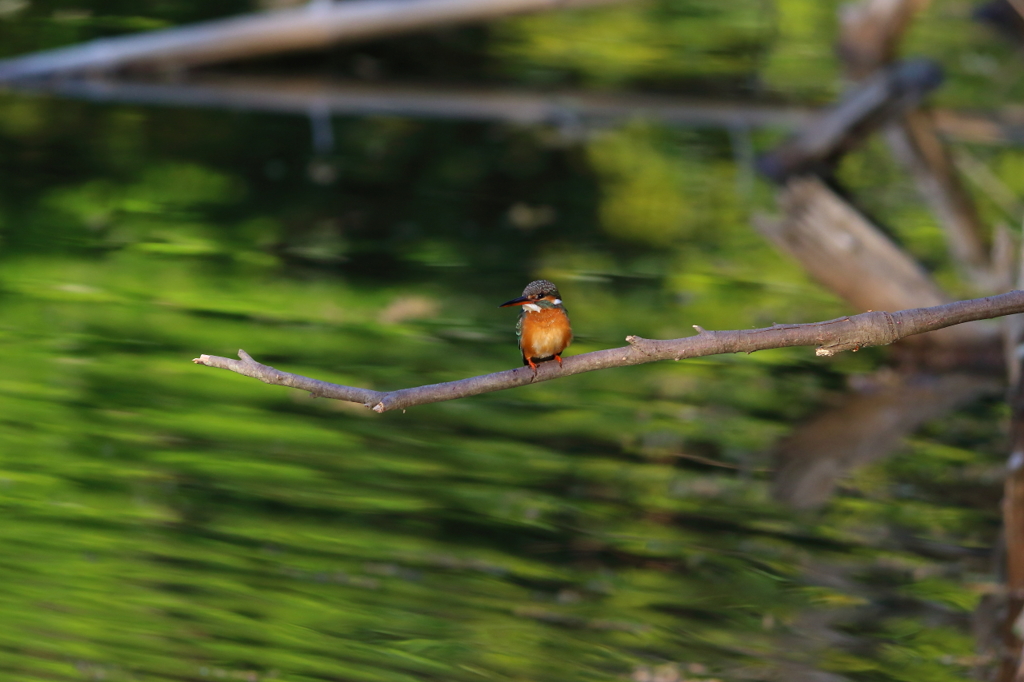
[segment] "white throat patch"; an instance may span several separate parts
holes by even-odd
[[[527,303],[523,305],[523,308],[531,312],[541,312],[541,307],[533,303]]]

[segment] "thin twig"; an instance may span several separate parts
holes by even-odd
[[[699,333],[695,336],[671,340],[651,340],[629,335],[627,347],[597,351],[566,358],[560,364],[553,362],[541,363],[536,372],[526,367],[449,382],[385,392],[339,385],[280,371],[257,362],[243,351],[239,351],[240,360],[207,355],[194,359],[194,363],[228,370],[269,383],[297,388],[318,396],[360,403],[379,413],[412,406],[455,399],[598,370],[672,359],[676,360],[727,353],[738,353],[793,346],[817,346],[816,355],[826,357],[843,351],[890,344],[905,337],[971,321],[1024,312],[1024,291],[1016,290],[1006,294],[890,313],[877,311],[816,323],[780,325],[755,330],[707,331],[695,326]]]

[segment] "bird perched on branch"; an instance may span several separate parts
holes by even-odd
[[[556,286],[552,282],[545,280],[536,280],[527,285],[521,296],[498,307],[523,306],[516,328],[524,365],[529,365],[533,371],[537,370],[537,362],[555,359],[561,364],[561,354],[571,342],[573,337],[569,319]]]

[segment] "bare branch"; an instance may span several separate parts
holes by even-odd
[[[1006,363],[1009,381],[1008,402],[1011,409],[1010,435],[1010,453],[1007,463],[1002,505],[1006,592],[1002,595],[992,595],[992,612],[1000,614],[1000,623],[992,625],[991,630],[998,643],[989,647],[998,652],[998,672],[994,679],[1000,682],[1015,682],[1021,679],[1020,673],[1024,640],[1017,625],[1024,608],[1024,382],[1022,368],[1024,361],[1021,350],[1024,339],[1024,320],[1019,314],[1003,320]],[[1024,281],[1024,272],[1020,272],[1015,279],[1019,282]]]
[[[951,258],[968,280],[983,291],[992,291],[992,277],[984,226],[973,199],[962,183],[950,153],[939,136],[930,114],[924,110],[907,111],[902,118],[892,123],[886,130],[890,148],[896,157],[910,172],[922,195],[943,227]]]
[[[860,3],[843,5],[839,13],[841,32],[838,49],[848,76],[858,80],[893,61],[906,31],[917,14],[929,4],[931,0],[866,0]]]
[[[596,92],[576,89],[533,91],[520,88],[475,87],[353,82],[318,76],[257,76],[206,73],[184,80],[168,81],[80,78],[33,80],[11,84],[19,91],[41,92],[98,102],[127,102],[151,105],[201,107],[309,116],[310,110],[342,115],[375,115],[510,122],[517,124],[559,124],[570,122],[597,124],[640,118],[659,120],[672,125],[721,128],[778,127],[796,130],[809,124],[820,112],[814,107],[750,101],[722,100],[636,92]],[[1014,112],[1008,110],[1006,123],[966,112],[945,112],[954,135],[965,129],[971,140],[979,136],[985,141],[1024,138],[1018,122],[1012,119]]]
[[[990,292],[994,290],[984,227],[973,200],[962,184],[951,157],[939,136],[933,117],[927,111],[911,108],[885,126],[889,145],[897,159],[911,172],[921,193],[944,228],[951,256],[963,274],[981,291]],[[929,0],[864,0],[858,3],[844,6],[840,11],[841,34],[839,49],[847,74],[856,80],[864,79],[893,61],[904,36],[916,15],[929,4]]]
[[[812,173],[819,174],[829,171],[843,155],[893,116],[917,105],[931,91],[941,84],[943,74],[937,64],[928,60],[916,59],[893,65],[880,70],[847,92],[839,102],[820,116],[817,121],[758,160],[758,169],[769,179],[780,184],[791,177]]]
[[[749,128],[776,127],[794,130],[807,127],[823,113],[814,107],[750,101],[697,99],[662,94],[594,92],[580,90],[534,91],[520,89],[474,88],[347,82],[317,77],[287,77],[207,74],[182,81],[158,82],[142,80],[75,78],[19,81],[8,86],[20,91],[45,93],[96,102],[125,102],[157,106],[198,107],[308,116],[311,111],[344,115],[380,114],[420,118],[500,121],[518,124],[561,124],[569,122],[600,126],[617,120],[641,118],[658,120],[670,125],[721,128]],[[929,112],[938,132],[948,138],[984,145],[1021,144],[1024,140],[1024,118],[1018,110],[1010,108],[985,113],[936,109]]]
[[[1016,9],[1021,16],[1024,17],[1024,0],[1008,0],[1015,10]]]
[[[941,305],[951,300],[920,265],[862,213],[816,177],[789,180],[778,198],[785,215],[779,220],[755,217],[755,227],[782,251],[794,257],[809,274],[846,301],[855,309],[894,310]],[[967,329],[961,333],[945,335],[959,343]]]
[[[490,20],[507,15],[601,4],[615,0],[355,0],[348,2],[311,2],[302,7],[233,17],[186,26],[103,39],[0,61],[0,81],[70,75],[132,67],[186,68],[296,50],[320,48],[344,40],[357,40],[467,22]]]
[[[698,328],[697,336],[671,340],[653,340],[630,336],[626,347],[592,352],[566,358],[561,363],[543,362],[535,372],[526,367],[449,382],[386,392],[343,386],[280,371],[254,361],[246,352],[239,351],[240,360],[204,355],[194,359],[194,363],[228,370],[269,383],[302,389],[317,396],[361,403],[379,413],[412,406],[455,399],[598,370],[660,361],[797,346],[817,346],[817,356],[831,356],[843,351],[890,344],[902,338],[971,321],[1024,312],[1024,291],[1017,290],[1001,295],[897,312],[870,312],[817,323],[779,325],[755,330],[709,331]]]
[[[192,361],[198,364],[229,370],[270,384],[281,385],[306,391],[316,396],[373,405],[387,394],[367,389],[343,386],[281,371],[255,361],[248,353],[241,349],[237,352],[241,360],[204,355]]]

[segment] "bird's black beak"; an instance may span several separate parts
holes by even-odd
[[[529,302],[530,300],[527,296],[522,296],[515,299],[509,301],[500,305],[499,307],[506,307],[518,305],[522,305]]]

